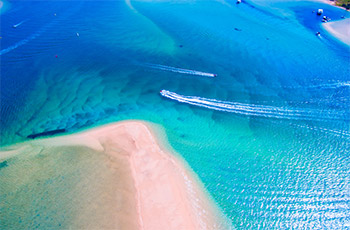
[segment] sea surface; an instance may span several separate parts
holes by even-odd
[[[122,0],[116,1],[6,1],[6,10],[1,11],[1,98],[0,129],[2,147],[28,140],[30,135],[59,131],[70,133],[112,122],[130,119],[139,119],[155,123],[164,127],[170,144],[189,164],[198,175],[212,197],[236,229],[350,229],[350,49],[321,28],[321,18],[314,13],[319,7],[334,21],[350,17],[350,13],[338,8],[318,2],[270,0],[247,0],[238,5],[232,0],[193,0],[173,1]],[[86,167],[104,160],[92,154],[86,154],[85,158],[76,154],[64,155],[65,160],[55,155],[24,160],[19,156],[0,163],[0,228],[5,229],[14,226],[29,226],[42,229],[69,226],[73,200],[61,202],[59,208],[38,200],[43,199],[38,181],[51,183],[50,191],[70,194],[75,183],[73,179],[63,184],[63,177],[52,181],[44,171],[55,166],[54,175],[81,173],[96,170],[89,191],[94,192],[91,188],[106,169],[102,166]],[[16,178],[26,174],[27,169],[47,165],[37,172],[41,177],[27,178],[25,186],[16,187]],[[37,200],[24,208],[18,198],[25,200]],[[318,30],[322,36],[314,35]]]

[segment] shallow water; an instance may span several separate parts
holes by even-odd
[[[24,141],[28,135],[60,129],[72,132],[110,122],[128,119],[142,119],[163,125],[173,148],[182,155],[197,174],[235,227],[244,229],[271,228],[318,228],[337,229],[349,225],[349,196],[350,76],[350,49],[321,30],[320,19],[312,11],[321,7],[334,20],[343,15],[349,18],[349,13],[337,8],[318,3],[302,2],[257,1],[253,0],[237,5],[229,1],[122,1],[26,2],[12,2],[10,8],[1,15],[1,146]],[[195,103],[183,103],[163,97],[159,92],[164,89],[186,98],[195,97],[201,100]],[[0,168],[5,173],[17,164],[15,160],[6,167]],[[213,78],[190,73],[199,73],[218,74]],[[219,103],[214,106],[200,106],[212,102]],[[321,31],[321,37],[314,36],[316,31]],[[64,191],[70,191],[71,187],[67,185]],[[0,192],[1,198],[8,195]],[[11,26],[24,22],[15,28]]]
[[[0,217],[2,229],[114,229],[127,224],[132,216],[131,212],[136,212],[136,208],[131,199],[133,192],[129,189],[133,184],[132,180],[128,180],[121,174],[126,171],[120,163],[111,161],[106,155],[81,147],[47,147],[37,146],[28,149],[26,156],[17,157],[7,160],[7,168],[0,168],[1,194],[1,213]],[[124,211],[125,206],[129,209]]]

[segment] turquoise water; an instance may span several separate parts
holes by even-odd
[[[128,119],[141,119],[163,125],[172,147],[183,156],[203,182],[210,193],[236,228],[247,229],[345,229],[350,227],[349,141],[350,137],[350,49],[330,36],[321,28],[320,19],[312,11],[321,8],[334,20],[340,20],[341,16],[350,17],[349,13],[331,6],[313,2],[257,1],[246,1],[238,5],[231,1],[127,1],[61,1],[43,2],[15,1],[1,16],[1,146],[27,140],[27,135],[60,129],[72,132],[111,122]],[[17,163],[16,159],[1,169],[4,178]],[[159,90],[166,90],[172,97],[162,97]],[[1,200],[9,195],[0,192]],[[321,31],[321,37],[314,36],[316,31]]]

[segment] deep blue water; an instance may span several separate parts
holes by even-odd
[[[8,10],[1,15],[1,146],[26,140],[28,135],[60,129],[72,132],[106,123],[127,119],[144,119],[164,126],[171,145],[187,161],[235,227],[245,229],[309,229],[347,229],[350,225],[349,149],[350,131],[350,49],[322,30],[320,18],[311,11],[322,7],[326,15],[335,20],[350,16],[348,12],[328,5],[311,2],[267,2],[246,1],[238,5],[231,1],[131,1],[130,5],[123,1],[12,1]],[[189,74],[189,70],[218,74],[214,78],[204,74]],[[170,93],[171,98],[164,97],[158,92],[163,89]],[[321,31],[321,37],[314,36],[316,31]]]

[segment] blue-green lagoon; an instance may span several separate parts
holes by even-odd
[[[350,13],[325,3],[306,1],[269,1],[247,0],[237,5],[235,1],[159,1],[132,0],[128,1],[9,1],[7,8],[1,15],[1,144],[5,150],[18,143],[29,140],[28,136],[57,130],[67,134],[113,122],[132,119],[148,121],[163,127],[171,147],[186,160],[235,229],[346,229],[350,227],[350,73],[350,49],[321,28],[321,19],[314,11],[320,8],[335,21],[350,17]],[[112,182],[114,177],[102,166],[92,166],[106,160],[101,156],[72,154],[62,155],[41,154],[30,157],[20,155],[4,159],[0,165],[0,229],[11,229],[14,225],[23,228],[70,228],[75,209],[70,209],[70,199],[79,200],[79,196],[70,196],[77,178],[71,175],[89,173],[92,183],[87,189],[92,193],[99,188],[99,177]],[[68,181],[53,177],[50,191],[64,194],[59,206],[40,203],[42,180],[27,178],[23,183],[17,180],[36,168],[38,178],[46,178],[43,172],[56,167],[54,175],[68,174]],[[36,217],[37,213],[51,206],[46,218]],[[23,209],[23,202],[34,201]],[[314,35],[319,30],[322,36]]]

